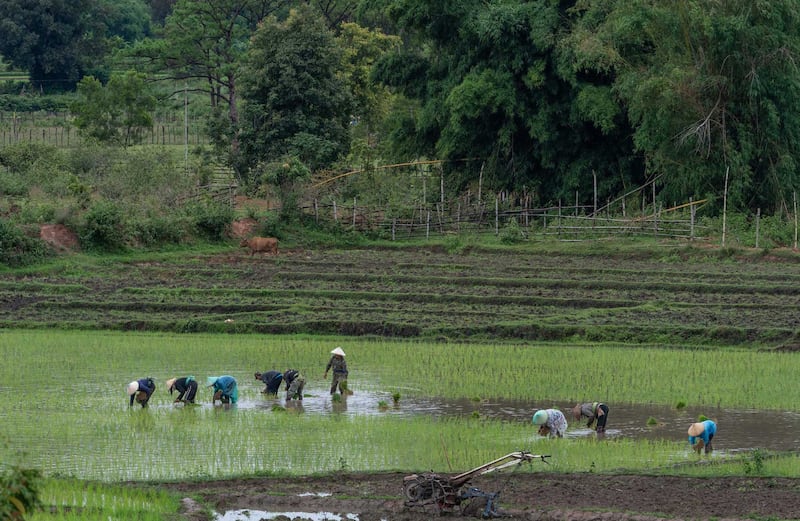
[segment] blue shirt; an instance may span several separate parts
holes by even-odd
[[[716,423],[711,420],[707,420],[702,422],[704,429],[703,433],[697,437],[693,436],[689,436],[688,440],[691,445],[694,445],[696,442],[698,437],[702,439],[706,446],[711,441],[710,438],[715,435],[717,428]]]
[[[231,376],[219,376],[213,385],[214,391],[222,391],[222,394],[230,398],[231,402],[235,404],[238,400],[238,388],[236,380]]]

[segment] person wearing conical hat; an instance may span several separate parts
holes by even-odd
[[[688,430],[688,440],[690,444],[698,454],[703,448],[706,455],[712,452],[712,442],[717,430],[717,424],[711,420],[707,420],[700,422],[692,423]]]
[[[265,388],[260,393],[276,396],[280,388],[281,383],[283,379],[283,375],[280,371],[271,370],[263,373],[257,371],[254,375],[256,380],[260,380],[265,384]]]
[[[167,380],[166,385],[171,396],[174,390],[179,394],[173,403],[183,402],[189,404],[194,404],[198,386],[197,382],[192,375],[180,378],[174,378]]]
[[[594,402],[590,403],[577,404],[572,410],[573,416],[576,421],[581,421],[582,416],[588,418],[587,428],[592,428],[592,426],[596,421],[596,427],[595,429],[598,434],[603,434],[605,431],[609,409],[607,405],[601,402]]]
[[[539,426],[538,433],[543,436],[556,437],[563,437],[568,426],[566,419],[563,413],[556,409],[542,409],[535,412],[532,418],[532,423]]]
[[[234,377],[227,375],[221,376],[211,376],[207,378],[206,383],[207,387],[212,387],[214,392],[212,403],[214,403],[218,400],[220,400],[222,404],[236,404],[238,401],[238,386]]]
[[[348,395],[347,384],[348,371],[345,359],[345,353],[341,347],[337,347],[331,351],[331,357],[326,367],[323,379],[327,379],[328,372],[332,370],[332,382],[329,394],[334,395],[338,389],[342,396]]]
[[[127,386],[127,393],[130,397],[129,406],[133,406],[134,400],[141,404],[143,408],[147,406],[150,398],[155,390],[155,385],[154,381],[151,377],[147,377],[130,382]]]

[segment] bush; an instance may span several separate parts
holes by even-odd
[[[226,236],[228,230],[233,220],[234,212],[230,206],[212,201],[202,203],[192,203],[185,208],[186,213],[192,221],[198,233],[206,239],[214,241],[223,240]]]
[[[500,232],[499,237],[501,242],[505,244],[516,244],[525,241],[525,234],[523,230],[519,225],[516,218],[512,217],[506,224]]]
[[[42,479],[39,471],[34,469],[26,469],[15,465],[0,474],[0,519],[7,520],[21,520],[42,506],[39,495]]]
[[[108,201],[99,201],[89,208],[84,218],[83,224],[79,227],[78,234],[82,247],[89,251],[115,252],[124,249],[125,241],[125,229],[122,211],[113,203]]]
[[[21,230],[4,219],[0,219],[0,263],[4,264],[11,267],[17,267],[35,263],[40,261],[47,257],[48,253],[47,247],[41,240],[24,235]]]
[[[156,216],[138,219],[132,222],[129,227],[133,240],[145,247],[152,247],[162,245],[166,245],[179,244],[183,242],[186,236],[190,235],[189,230],[191,226],[186,220],[175,217]]]

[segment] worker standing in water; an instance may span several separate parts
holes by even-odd
[[[343,397],[348,394],[347,387],[348,368],[345,359],[345,353],[341,347],[336,347],[331,353],[331,357],[326,367],[323,379],[327,379],[327,375],[329,371],[333,370],[332,382],[329,394],[334,395],[337,389]]]

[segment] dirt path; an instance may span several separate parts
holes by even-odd
[[[500,492],[499,503],[500,509],[515,519],[546,521],[581,521],[612,520],[647,521],[666,518],[673,520],[703,519],[726,520],[761,519],[800,519],[800,479],[752,478],[695,478],[581,474],[518,473],[489,475],[477,478],[470,484],[486,492]],[[218,512],[247,509],[271,512],[331,512],[339,515],[356,514],[360,521],[421,521],[438,517],[438,512],[404,507],[402,493],[403,473],[380,474],[352,474],[328,477],[284,478],[261,478],[195,483],[172,483],[164,486],[182,494],[201,498],[204,503]],[[207,520],[202,513],[184,511],[184,515],[193,521]],[[462,518],[459,513],[447,517]]]

